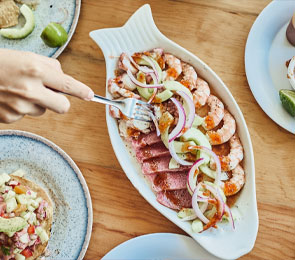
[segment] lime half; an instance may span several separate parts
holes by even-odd
[[[280,99],[284,108],[294,117],[295,117],[295,91],[283,89],[279,91],[279,93]]]
[[[41,35],[41,37],[45,44],[52,48],[59,47],[66,43],[67,39],[68,39],[68,35],[65,29],[59,24],[52,22],[46,26]]]

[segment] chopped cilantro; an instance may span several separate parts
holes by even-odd
[[[10,255],[10,247],[6,247],[2,245],[1,248],[2,251],[4,255]]]

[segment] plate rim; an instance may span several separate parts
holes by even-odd
[[[248,71],[250,71],[249,56],[250,49],[249,45],[251,44],[251,39],[253,36],[253,32],[262,16],[264,16],[266,12],[271,9],[277,4],[281,4],[286,1],[278,0],[273,0],[266,6],[264,8],[259,14],[256,18],[252,25],[247,37],[245,48],[244,57],[244,62],[245,72],[248,84],[253,95],[256,101],[259,106],[268,117],[275,123],[281,127],[285,130],[293,134],[295,134],[295,129],[292,130],[290,127],[282,122],[277,121],[274,116],[270,113],[264,105],[262,105],[258,94],[256,93],[255,88],[253,85],[251,86],[250,82],[251,80],[249,75],[252,74]],[[285,21],[288,22],[288,20]]]
[[[147,238],[153,239],[154,237],[169,236],[170,239],[171,237],[174,239],[178,238],[191,241],[195,244],[196,244],[194,239],[191,237],[187,235],[174,233],[166,232],[155,232],[157,233],[152,233],[144,234],[139,236],[133,237],[119,244],[114,247],[103,256],[101,260],[104,260],[108,255],[113,253],[114,251],[131,243],[135,241]],[[201,247],[204,251],[206,253],[209,255],[210,255],[210,257],[218,259],[217,257],[211,254],[197,243],[197,246]],[[122,259],[117,259],[120,260]]]
[[[28,138],[42,143],[52,149],[60,155],[69,165],[72,168],[81,184],[86,200],[87,214],[88,212],[87,228],[85,236],[84,241],[81,247],[81,250],[77,259],[83,259],[86,253],[91,238],[93,222],[93,214],[92,201],[88,186],[84,177],[82,173],[79,168],[70,156],[62,149],[54,143],[46,138],[31,132],[20,130],[5,129],[7,130],[0,130],[0,136],[16,136]]]
[[[72,38],[76,29],[79,19],[81,7],[81,0],[75,0],[75,10],[74,17],[73,17],[71,26],[68,34],[68,38],[65,44],[60,47],[51,55],[48,56],[55,59],[59,57],[60,55],[68,45]]]

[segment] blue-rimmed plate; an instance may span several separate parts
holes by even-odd
[[[79,169],[72,159],[60,148],[48,140],[40,136],[27,132],[11,130],[2,130],[0,133],[0,173],[5,172],[10,173],[20,168],[26,172],[25,178],[33,181],[43,187],[51,198],[54,205],[54,210],[53,223],[48,248],[50,255],[47,259],[83,259],[88,246],[91,234],[93,217],[91,199],[87,185]]]
[[[30,35],[23,39],[17,40],[10,40],[0,36],[0,48],[4,48],[35,52],[35,53],[54,58],[57,58],[62,52],[65,48],[69,42],[74,32],[78,22],[80,11],[81,4],[81,0],[41,0],[34,13],[36,25],[33,31]],[[66,43],[62,46],[58,48],[51,48],[44,44],[40,36],[43,30],[50,22],[61,22],[62,25],[68,33],[68,39]],[[23,23],[22,15],[19,20],[21,21],[19,26]]]

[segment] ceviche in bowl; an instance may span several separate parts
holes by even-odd
[[[147,122],[127,118],[117,109],[111,106],[107,110],[107,120],[109,133],[115,153],[124,171],[132,183],[145,199],[159,211],[194,238],[197,242],[211,253],[221,258],[232,259],[247,253],[253,248],[257,233],[258,221],[255,188],[255,175],[252,145],[244,118],[236,102],[222,81],[209,67],[195,56],[165,37],[155,26],[149,6],[145,5],[136,12],[123,27],[93,31],[90,35],[102,49],[106,60],[107,74],[107,97],[115,99],[135,98],[147,102],[150,109],[146,113]]]

